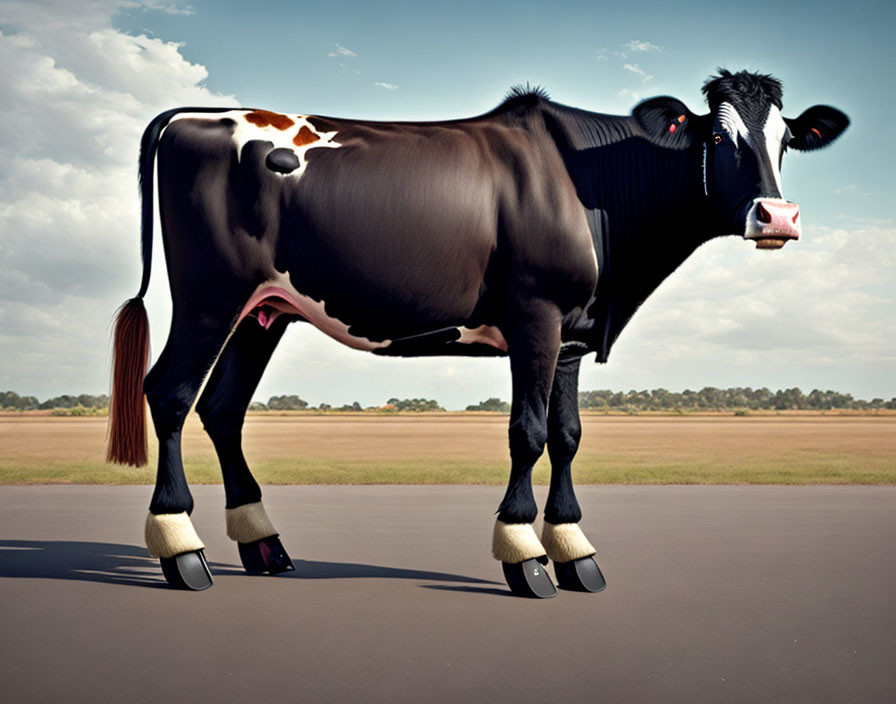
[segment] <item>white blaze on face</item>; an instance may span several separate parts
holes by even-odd
[[[751,138],[749,130],[737,110],[729,102],[724,102],[719,105],[718,112],[718,118],[722,127],[737,147],[740,138],[757,152],[756,157],[762,162],[761,154],[757,151],[764,148],[768,156],[770,169],[779,194],[783,194],[782,180],[780,169],[781,149],[787,126],[781,113],[777,106],[771,105],[762,130],[763,138],[763,144],[758,144]]]
[[[727,102],[723,102],[719,105],[718,112],[718,118],[722,127],[732,140],[737,147],[740,137],[749,144],[749,131],[742,118],[734,106]]]
[[[783,141],[787,126],[781,113],[777,106],[772,105],[763,128],[763,134],[765,138],[765,144],[775,182],[778,189],[778,193],[783,195],[782,181],[780,168],[781,152]]]
[[[233,138],[239,160],[244,146],[249,142],[255,140],[267,141],[273,144],[273,149],[283,148],[292,151],[299,159],[299,166],[285,176],[302,176],[308,164],[305,155],[308,150],[316,148],[337,148],[343,145],[333,140],[337,132],[318,132],[310,122],[307,115],[274,113],[266,111],[241,109],[217,113],[179,113],[172,118],[169,124],[182,119],[217,120],[229,119],[235,123]]]

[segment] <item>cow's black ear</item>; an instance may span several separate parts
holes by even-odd
[[[810,151],[824,147],[831,143],[847,128],[850,123],[849,117],[836,108],[823,105],[817,105],[807,109],[798,118],[785,118],[792,135],[787,147],[797,150]]]
[[[692,113],[683,102],[675,98],[663,96],[646,100],[637,105],[633,110],[632,115],[650,141],[663,148],[685,149],[691,146],[695,140],[702,140],[703,136],[700,133],[704,121],[702,117]]]

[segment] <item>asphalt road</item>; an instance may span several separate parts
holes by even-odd
[[[200,594],[170,590],[142,545],[142,528],[150,487],[48,487],[0,487],[0,698],[5,702],[245,702],[271,700],[310,702],[888,702],[896,701],[896,487],[584,487],[577,490],[586,515],[582,525],[596,547],[609,588],[597,595],[564,592],[547,601],[511,597],[489,552],[493,513],[503,491],[495,487],[268,487],[266,505],[298,570],[286,577],[247,576],[242,572],[234,545],[224,535],[223,490],[196,486],[195,524],[206,544],[216,586]]]

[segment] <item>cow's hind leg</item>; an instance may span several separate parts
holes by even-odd
[[[228,537],[237,542],[242,563],[247,572],[275,574],[295,569],[262,505],[260,488],[251,473],[242,451],[242,429],[245,413],[266,366],[289,322],[288,316],[280,314],[267,329],[252,318],[244,319],[226,345],[197,404],[197,410],[216,449],[222,469],[226,499],[226,521]]]
[[[596,551],[578,526],[582,514],[572,486],[571,464],[578,448],[581,436],[581,426],[578,408],[578,379],[580,364],[580,357],[564,357],[562,352],[554,376],[548,412],[548,450],[552,467],[551,483],[545,511],[542,541],[549,558],[553,561],[558,584],[562,588],[580,591],[597,592],[605,588],[606,583],[593,557]]]
[[[151,555],[159,558],[165,578],[172,586],[199,591],[212,585],[211,574],[204,556],[204,545],[197,535],[190,518],[193,507],[193,500],[185,477],[181,452],[181,432],[186,417],[206,374],[227,336],[233,315],[225,311],[197,313],[189,319],[175,311],[170,334],[164,350],[144,381],[144,388],[159,442],[158,471],[145,531],[146,544]]]
[[[526,301],[525,308],[511,320],[509,350],[512,378],[512,402],[509,432],[511,474],[506,493],[500,505],[493,538],[493,556],[502,562],[505,577],[513,593],[522,596],[544,598],[556,595],[556,590],[543,566],[548,563],[546,553],[532,527],[538,511],[532,490],[531,479],[532,469],[543,452],[547,436],[547,407],[560,341],[560,314],[554,306],[544,301]]]

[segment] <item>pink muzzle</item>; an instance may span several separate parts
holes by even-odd
[[[768,249],[777,249],[781,247],[789,240],[797,240],[801,234],[800,209],[798,204],[775,200],[757,199],[751,211],[745,238],[756,241],[757,248]]]

